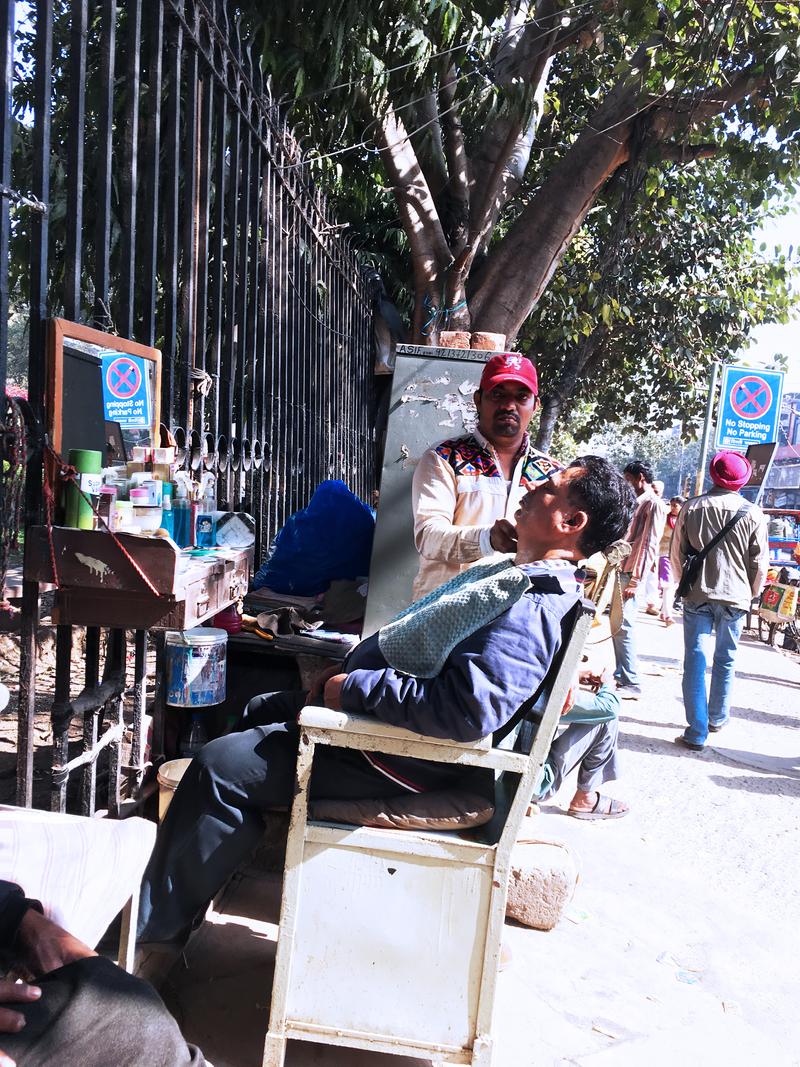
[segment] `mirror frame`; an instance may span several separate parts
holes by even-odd
[[[47,374],[45,396],[46,425],[51,446],[56,453],[62,454],[63,345],[65,339],[73,339],[149,360],[155,364],[155,370],[152,403],[152,418],[151,431],[153,446],[158,446],[160,442],[161,374],[162,359],[160,350],[69,320],[60,318],[52,318],[48,320],[47,341]]]

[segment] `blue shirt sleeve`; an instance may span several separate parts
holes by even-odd
[[[354,669],[348,676],[341,690],[341,703],[344,710],[376,716],[381,721],[429,736],[447,738],[463,742],[476,740],[489,735],[506,723],[542,682],[560,646],[562,612],[552,611],[548,603],[551,597],[536,594],[525,596],[500,617],[455,646],[438,676],[425,679],[402,674],[390,667]]]

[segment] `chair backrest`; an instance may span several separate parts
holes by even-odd
[[[513,845],[534,790],[538,785],[542,770],[554,738],[570,687],[576,676],[584,645],[595,614],[594,605],[588,601],[580,600],[564,619],[562,644],[543,682],[529,700],[525,702],[507,726],[512,730],[530,717],[535,726],[524,773],[512,775],[518,781],[512,782],[510,772],[504,771],[497,780],[495,791],[495,815],[489,823],[473,832],[477,839],[493,844],[500,842],[510,849]],[[504,727],[504,735],[508,735],[508,730]]]

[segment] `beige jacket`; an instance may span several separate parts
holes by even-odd
[[[688,602],[697,604],[709,601],[717,601],[747,610],[753,598],[761,593],[769,563],[769,556],[766,519],[759,506],[749,505],[749,512],[742,518],[705,559],[700,577],[686,598]],[[687,502],[679,514],[672,540],[671,559],[674,574],[679,580],[688,547],[699,551],[712,539],[746,502],[739,493],[715,487],[708,492]]]
[[[522,498],[532,484],[548,477],[559,465],[532,447],[527,435],[523,443],[523,451],[513,470],[510,482],[506,482],[493,448],[477,429],[470,435],[442,443],[424,453],[415,469],[412,493],[415,544],[420,555],[420,567],[413,586],[413,596],[416,601],[481,558],[495,554],[489,541],[491,528],[497,518],[505,517],[512,522]]]

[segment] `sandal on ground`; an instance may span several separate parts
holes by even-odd
[[[629,808],[622,802],[598,792],[596,804],[589,810],[567,809],[567,814],[577,819],[593,821],[594,820],[619,818],[628,814]]]

